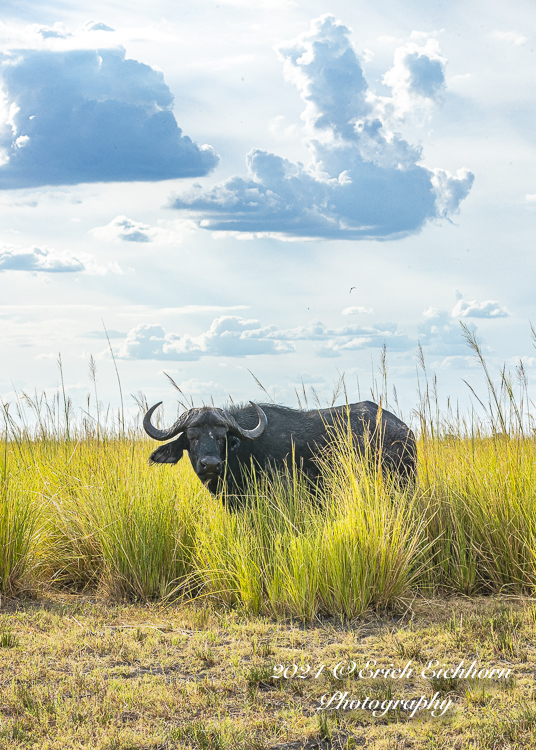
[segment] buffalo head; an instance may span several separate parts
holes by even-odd
[[[154,439],[162,441],[170,439],[179,435],[178,439],[156,449],[150,456],[150,463],[177,463],[181,458],[184,450],[188,451],[189,457],[194,471],[211,492],[217,492],[219,480],[225,474],[225,464],[229,453],[237,451],[241,440],[254,440],[262,435],[267,425],[267,417],[259,406],[251,402],[259,417],[259,423],[254,429],[248,430],[241,427],[231,414],[222,409],[209,407],[191,409],[181,415],[172,427],[167,430],[158,430],[151,422],[151,417],[162,401],[150,408],[144,418],[143,425],[147,434]]]

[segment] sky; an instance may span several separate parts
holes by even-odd
[[[388,405],[409,419],[418,402],[419,346],[430,378],[436,373],[441,398],[471,404],[469,384],[485,397],[484,376],[463,336],[462,323],[477,336],[494,378],[504,364],[514,373],[521,359],[530,383],[536,382],[536,357],[529,324],[536,321],[534,227],[536,219],[535,78],[536,17],[532,2],[520,0],[507,9],[478,0],[430,4],[422,0],[346,1],[239,0],[74,2],[3,2],[0,17],[0,395],[7,404],[23,392],[55,394],[60,382],[59,355],[66,392],[77,409],[88,406],[90,356],[96,363],[99,400],[118,406],[117,366],[128,411],[137,408],[131,394],[144,393],[150,404],[160,400],[173,413],[178,399],[166,372],[195,405],[267,399],[257,380],[277,403],[298,407],[296,389],[327,404],[342,374],[350,401],[364,400],[377,390],[384,347],[388,371]]]

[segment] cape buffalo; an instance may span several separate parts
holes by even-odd
[[[367,441],[373,456],[381,448],[381,462],[383,468],[406,482],[414,476],[416,471],[416,448],[414,435],[407,425],[391,413],[368,401],[337,407],[304,411],[271,404],[255,404],[225,409],[211,407],[193,408],[182,414],[169,430],[159,430],[151,424],[151,415],[162,402],[153,406],[145,415],[143,425],[148,435],[157,440],[167,440],[178,435],[177,439],[156,449],[150,456],[150,463],[178,463],[186,449],[196,474],[214,495],[224,487],[230,495],[243,494],[248,473],[252,466],[265,470],[291,468],[293,462],[313,481],[319,477],[320,470],[315,458],[333,436],[334,428],[347,428],[349,420],[355,448],[363,454]]]

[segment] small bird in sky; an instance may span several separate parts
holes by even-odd
[[[352,290],[356,288],[355,286],[354,286],[350,288],[350,292],[351,294]]]

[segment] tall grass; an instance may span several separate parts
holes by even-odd
[[[32,494],[18,482],[5,479],[0,482],[0,594],[13,595],[33,588],[36,559],[39,546],[41,526],[41,509]]]
[[[40,544],[43,519],[39,494],[26,484],[24,474],[17,472],[13,475],[8,470],[9,461],[14,452],[21,456],[21,447],[16,434],[13,442],[8,442],[7,427],[11,420],[8,410],[4,406],[3,413],[6,428],[0,448],[0,594],[13,595],[32,587],[35,578],[33,574]]]
[[[536,578],[536,440],[536,425],[531,411],[527,377],[521,361],[516,373],[519,393],[516,398],[513,376],[502,368],[497,383],[493,381],[478,341],[466,326],[462,326],[467,343],[481,366],[487,386],[486,397],[470,389],[481,410],[464,415],[449,408],[443,412],[439,409],[435,376],[430,388],[422,353],[420,359],[425,381],[418,412],[420,426],[419,467],[421,492],[427,503],[426,524],[431,556],[436,566],[430,565],[423,577],[434,590],[446,589],[467,594],[486,592],[534,593]]]
[[[309,620],[323,613],[353,618],[370,608],[389,608],[417,589],[429,594],[493,592],[534,593],[536,570],[536,442],[526,378],[521,365],[517,373],[519,393],[516,398],[514,380],[504,369],[495,385],[475,337],[466,329],[467,341],[484,369],[488,397],[478,396],[480,415],[439,408],[436,379],[429,379],[421,356],[421,396],[416,414],[418,421],[419,480],[404,487],[385,476],[378,465],[355,454],[350,437],[342,430],[321,458],[322,486],[317,496],[298,473],[270,476],[251,474],[247,499],[237,513],[228,511],[223,497],[211,497],[191,470],[187,456],[176,466],[147,466],[150,444],[135,425],[127,426],[123,409],[115,416],[97,402],[95,367],[90,372],[97,403],[77,420],[67,397],[53,399],[23,394],[11,409],[5,408],[0,458],[0,592],[9,596],[38,585],[93,589],[115,598],[166,599],[176,596],[208,597],[224,606],[242,606],[252,612]],[[385,355],[381,401],[387,398]],[[136,396],[141,409],[146,406],[142,395]]]
[[[48,565],[47,576],[58,583],[82,586],[95,583],[115,597],[146,599],[165,596],[178,581],[184,582],[191,571],[194,530],[198,506],[196,499],[202,492],[193,475],[177,477],[173,472],[148,472],[143,446],[117,440],[106,440],[97,446],[92,443],[79,443],[67,466],[60,453],[54,466],[55,482],[49,484],[49,500],[47,548],[42,565]]]

